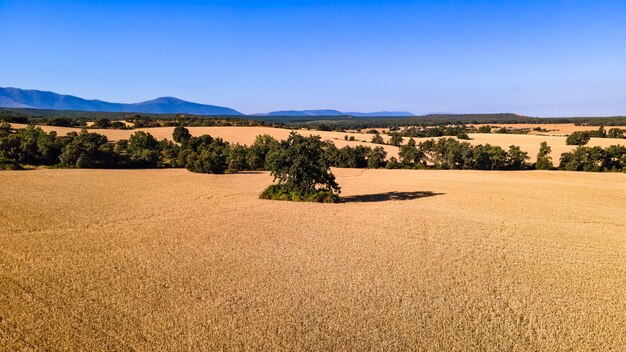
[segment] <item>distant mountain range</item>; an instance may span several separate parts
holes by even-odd
[[[116,103],[112,103],[99,100],[87,100],[75,96],[58,94],[53,92],[34,90],[24,90],[16,88],[0,88],[0,107],[19,108],[28,108],[62,110],[73,110],[107,112],[165,113],[183,113],[203,115],[224,115],[241,116],[243,114],[233,109],[218,106],[199,104],[186,101],[171,97],[163,97],[143,102],[130,104]]]
[[[26,90],[15,88],[0,88],[0,107],[11,108],[26,108],[60,110],[71,110],[100,112],[151,113],[157,114],[164,113],[181,113],[203,115],[213,115],[242,116],[243,114],[233,109],[219,106],[200,104],[186,101],[172,97],[162,97],[144,102],[127,104],[106,102],[99,100],[89,100],[70,95],[65,95],[47,91],[31,90]],[[340,116],[351,116],[360,117],[367,116],[396,117],[415,116],[411,113],[402,111],[386,111],[366,113],[358,112],[343,112],[336,110],[286,110],[255,114],[253,116],[287,116],[291,117]]]
[[[254,114],[257,116],[285,116],[294,117],[301,116],[305,117],[308,116],[353,116],[357,117],[370,116],[378,116],[383,117],[388,116],[397,117],[412,116],[416,116],[410,112],[400,111],[386,111],[365,113],[361,112],[344,112],[336,110],[324,109],[326,110],[291,110],[275,111],[267,113],[259,114]]]

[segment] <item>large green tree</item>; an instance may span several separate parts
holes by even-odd
[[[319,136],[304,137],[292,131],[287,140],[281,141],[279,147],[271,151],[267,156],[267,167],[278,184],[269,187],[261,196],[267,198],[277,198],[273,195],[281,194],[279,199],[302,200],[318,200],[327,201],[336,199],[336,194],[340,192],[340,188],[336,181],[334,176],[330,169],[330,162],[325,151],[325,144]],[[322,194],[324,199],[317,199],[316,194]]]

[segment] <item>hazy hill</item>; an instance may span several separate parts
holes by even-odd
[[[149,113],[184,113],[206,115],[234,115],[238,116],[243,114],[233,109],[218,106],[199,104],[186,101],[171,97],[163,97],[143,102],[128,104],[107,102],[99,100],[89,100],[69,95],[65,95],[52,92],[35,90],[24,90],[16,88],[0,88],[0,107],[19,108],[32,108],[41,109],[95,111],[100,112],[126,112]]]
[[[385,117],[395,117],[414,116],[412,113],[408,112],[386,111],[362,113],[364,112],[344,112],[336,110],[328,109],[323,109],[319,110],[289,110],[275,111],[267,113],[259,114],[254,114],[257,116],[287,116],[291,117],[304,116],[341,116],[370,117],[374,116]]]

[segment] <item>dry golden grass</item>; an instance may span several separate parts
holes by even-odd
[[[500,350],[624,350],[626,338],[626,175],[606,173],[430,171],[337,169],[338,180],[350,202],[343,204],[309,204],[259,200],[258,195],[272,180],[267,173],[224,175],[193,174],[183,170],[44,170],[0,173],[0,322],[0,350]]]
[[[474,124],[469,126],[479,127],[487,125],[494,126],[502,127],[519,128],[527,128],[531,130],[528,134],[550,135],[561,136],[565,136],[577,131],[589,131],[598,130],[599,126],[578,126],[572,123],[567,124]],[[626,129],[626,126],[606,126],[604,130],[608,130],[611,128],[617,128]],[[538,131],[531,131],[535,127],[540,127],[549,131],[546,132]]]

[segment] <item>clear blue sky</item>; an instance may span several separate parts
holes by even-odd
[[[74,1],[0,0],[0,86],[47,90],[117,102],[136,102],[162,96],[173,96],[190,101],[231,107],[248,114],[283,109],[333,108],[346,111],[407,110],[419,114],[437,112],[512,112],[537,116],[626,115],[626,0],[550,1],[468,1],[374,1],[223,1]]]

